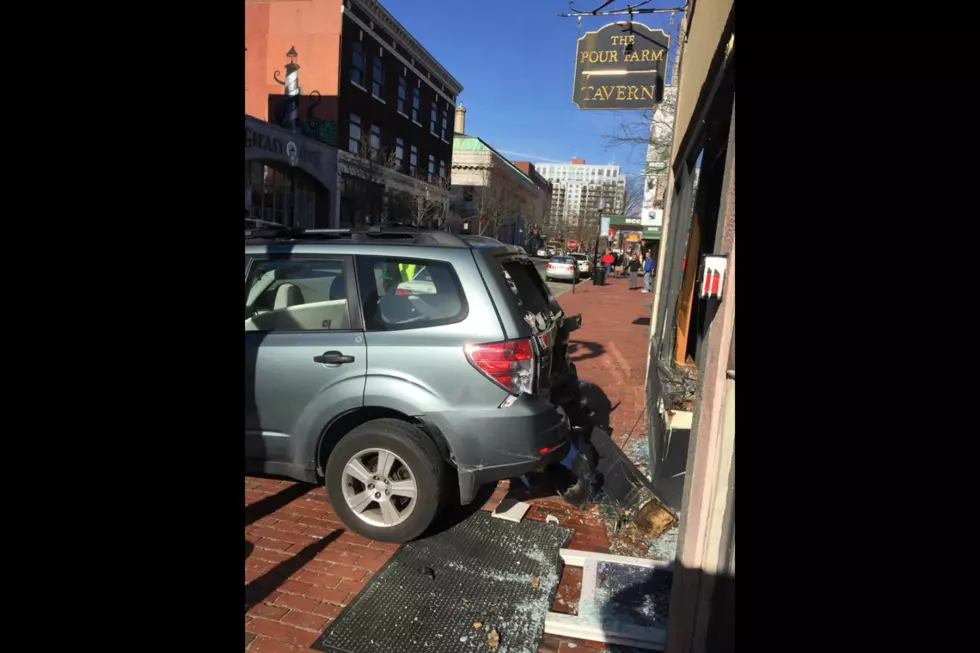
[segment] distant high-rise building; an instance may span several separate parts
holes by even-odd
[[[589,165],[582,159],[573,159],[569,164],[539,163],[535,167],[544,178],[551,182],[553,187],[547,228],[550,234],[565,233],[572,237],[583,238],[598,226],[600,214],[620,215],[625,211],[626,197],[626,175],[622,173],[618,165]],[[603,209],[599,210],[599,199],[603,199]]]

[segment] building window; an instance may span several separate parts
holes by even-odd
[[[417,169],[418,153],[417,146],[412,145],[410,149],[409,174],[414,175]]]
[[[446,140],[447,139],[448,125],[448,106],[444,106],[442,112],[441,139]]]
[[[372,94],[377,98],[382,99],[384,98],[384,73],[385,75],[384,60],[380,57],[376,55],[373,59]]]
[[[404,143],[403,138],[397,136],[395,144],[395,151],[396,169],[400,171],[404,169]]]
[[[398,83],[398,91],[397,110],[401,113],[407,115],[405,106],[407,95],[407,86],[405,76],[399,76]]]
[[[441,180],[446,181],[446,162],[441,159],[439,169],[439,175]]]
[[[370,133],[370,142],[371,156],[376,159],[379,155],[381,151],[381,126],[376,123],[371,126]]]
[[[431,105],[430,116],[430,133],[434,135],[438,134],[437,129],[437,120],[438,110],[437,108],[438,100],[433,100]]]
[[[427,178],[429,183],[432,183],[434,181],[435,171],[435,157],[433,154],[429,154],[428,161],[428,173]]]
[[[464,186],[463,191],[463,198],[465,202],[470,202],[474,201],[474,190],[473,186]]]
[[[355,41],[352,46],[351,75],[351,80],[362,87],[364,87],[365,81],[365,55],[363,45],[360,41]]]
[[[412,93],[412,120],[417,123],[419,122],[420,104],[420,92],[418,87],[414,87]]]
[[[349,119],[349,143],[348,148],[349,152],[356,155],[359,154],[362,135],[361,126],[361,120],[358,115],[351,113]]]

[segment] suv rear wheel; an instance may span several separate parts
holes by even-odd
[[[353,531],[372,540],[399,543],[407,542],[421,535],[435,520],[444,502],[445,465],[435,445],[427,435],[416,427],[398,420],[385,418],[369,421],[351,430],[334,448],[327,463],[326,484],[328,496],[341,520]]]

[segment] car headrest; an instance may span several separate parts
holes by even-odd
[[[296,305],[300,305],[305,303],[302,293],[298,287],[289,283],[284,283],[277,290],[274,303],[274,309],[281,309]]]

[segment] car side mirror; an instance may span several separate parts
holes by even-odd
[[[569,333],[577,330],[581,328],[582,324],[582,314],[577,315],[564,318],[564,325],[567,329]]]

